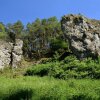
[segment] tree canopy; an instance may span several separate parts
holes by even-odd
[[[23,24],[19,19],[17,22],[13,23],[9,23],[6,25],[2,25],[4,24],[0,23],[0,32],[6,33],[8,36],[10,40],[14,42],[16,38],[20,38],[23,39],[24,43],[23,49],[23,53],[25,57],[33,58],[36,57],[42,57],[51,52],[54,53],[57,49],[58,51],[61,47],[61,49],[66,49],[64,48],[68,45],[65,42],[64,37],[62,33],[60,22],[55,16],[53,17],[51,17],[47,19],[41,19],[37,18],[36,20],[31,23],[27,23],[27,24],[25,27]]]

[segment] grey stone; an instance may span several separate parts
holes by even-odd
[[[20,63],[21,59],[22,61],[22,56],[23,52],[22,49],[23,45],[23,41],[19,39],[18,40],[17,38],[16,43],[14,47],[12,55],[13,58],[12,67],[18,68],[17,67]]]
[[[100,56],[100,27],[99,29],[100,25],[100,21],[98,20],[89,19],[81,15],[75,15],[69,14],[71,15],[66,15],[62,17],[61,24],[63,32],[65,36],[65,40],[66,38],[69,42],[71,51],[79,58],[91,57],[95,57]]]
[[[4,41],[2,40],[0,40],[0,69],[2,69],[7,66],[17,67],[16,68],[18,67],[20,63],[22,58],[22,55],[23,51],[22,53],[23,41],[18,39],[17,38],[15,45],[13,43]]]

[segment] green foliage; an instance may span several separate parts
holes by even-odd
[[[58,21],[56,17],[52,17],[47,19],[42,19],[42,20],[38,18],[33,22],[27,24],[26,28],[25,29],[21,21],[17,21],[16,23],[12,24],[8,24],[7,27],[2,23],[0,23],[0,39],[2,38],[4,39],[5,37],[14,42],[16,38],[22,38],[24,43],[23,47],[23,51],[24,57],[31,58],[29,59],[36,58],[41,58],[47,55],[48,53],[50,56],[54,53],[53,58],[47,59],[42,60],[40,64],[33,65],[33,66],[27,69],[25,73],[24,72],[25,68],[14,70],[16,69],[10,70],[9,68],[4,70],[0,71],[0,100],[100,100],[100,81],[94,79],[100,79],[100,58],[99,56],[97,60],[93,60],[90,58],[85,59],[81,61],[79,60],[74,56],[67,56],[63,61],[59,61],[60,56],[63,51],[68,51],[68,42],[64,40],[64,37],[62,33],[61,26],[60,22]],[[74,24],[78,25],[77,24],[82,21],[81,17],[76,16],[74,19]],[[69,17],[65,20],[70,20]],[[37,76],[41,76],[42,77],[37,77]],[[24,74],[24,76],[21,75]]]
[[[62,62],[60,62],[56,60],[52,62],[44,63],[46,64],[41,64],[34,66],[26,71],[26,75],[32,75],[47,76],[51,76],[57,78],[64,79],[75,78],[79,79],[84,78],[89,78],[100,79],[100,64],[99,66],[98,61],[95,61],[89,58],[82,61],[78,60],[75,56],[70,56],[66,57]]]
[[[59,59],[60,55],[56,50],[55,53],[53,56],[53,61],[57,61]]]
[[[68,45],[66,41],[65,43],[65,41],[60,39],[55,38],[51,40],[50,45],[51,50],[56,51],[60,49],[68,49]]]
[[[6,33],[4,24],[2,23],[0,23],[0,39],[5,39],[7,37],[7,33]]]
[[[0,39],[6,39],[7,35],[7,33],[5,32],[0,32]]]
[[[26,39],[27,39],[28,42],[27,42],[28,43],[24,42],[26,47],[24,48],[23,48],[26,53],[24,54],[28,54],[26,55],[30,58],[34,57],[33,56],[33,52],[35,56],[36,54],[38,58],[39,58],[43,57],[49,54],[50,56],[50,53],[54,52],[54,49],[53,49],[56,44],[56,46],[58,50],[61,46],[61,48],[65,48],[66,43],[60,39],[57,39],[59,36],[59,38],[63,37],[62,34],[61,26],[59,21],[58,21],[56,17],[51,17],[47,19],[42,19],[42,20],[38,18],[33,22],[32,23],[28,23],[26,29],[28,35],[27,38],[25,36],[24,38],[26,42]],[[59,41],[55,43],[56,39],[57,41]],[[29,53],[26,52],[28,51]],[[55,38],[55,42],[54,40]]]
[[[5,28],[3,24],[4,23],[0,23],[0,32],[5,32]]]
[[[20,35],[24,27],[21,21],[17,21],[17,22],[13,24],[12,28],[11,28],[18,37],[19,33]]]
[[[16,38],[22,38],[21,34],[24,28],[24,27],[21,21],[17,21],[16,23],[12,24],[8,23],[10,24],[7,24],[7,31],[9,38],[11,41],[15,41]]]
[[[48,74],[49,68],[51,65],[50,64],[52,63],[50,63],[46,64],[36,65],[34,68],[28,69],[25,75],[38,75],[43,76]]]
[[[0,100],[99,100],[100,98],[100,81],[98,80],[91,80],[87,79],[83,80],[73,80],[73,79],[65,81],[63,80],[58,80],[48,77],[42,77],[44,78],[36,77],[23,77],[15,78],[10,78],[0,77]]]
[[[4,96],[4,100],[23,100],[32,99],[32,90],[30,89],[19,89],[14,93],[12,93],[5,97]]]
[[[51,57],[56,50],[61,49],[66,49],[68,46],[68,42],[65,42],[64,38],[61,28],[60,20],[59,22],[58,19],[54,16],[55,17],[51,17],[47,19],[41,19],[37,18],[36,20],[31,23],[29,23],[24,27],[23,23],[19,20],[17,22],[13,23],[9,23],[6,25],[5,25],[2,23],[0,23],[0,38],[7,38],[7,41],[10,41],[14,43],[17,38],[23,39],[24,43],[23,50],[24,57],[32,59],[34,58],[38,59],[44,57]]]

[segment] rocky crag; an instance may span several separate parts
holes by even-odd
[[[7,66],[11,66],[15,68],[17,68],[19,65],[22,59],[22,52],[23,54],[22,49],[23,45],[23,41],[19,39],[18,38],[15,42],[15,44],[10,42],[5,42],[7,41],[0,40],[0,69],[2,69]]]
[[[96,57],[100,56],[100,22],[99,20],[89,19],[81,15],[75,15],[69,14],[71,15],[66,15],[62,17],[61,24],[64,35],[65,35],[65,40],[66,38],[69,42],[69,46],[70,48],[74,55],[75,54],[78,58],[82,59],[80,58],[92,57]]]

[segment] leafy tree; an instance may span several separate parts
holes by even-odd
[[[24,27],[21,21],[17,21],[17,22],[13,24],[12,29],[14,33],[15,33],[17,38],[20,37],[22,31]]]
[[[59,39],[56,38],[54,39],[52,39],[50,45],[51,50],[55,52],[56,51],[60,49],[68,49],[68,45],[65,41],[58,38]]]
[[[5,38],[7,35],[5,31],[5,26],[1,21],[0,24],[0,38]]]
[[[42,19],[41,21],[38,17],[34,22],[30,23],[28,23],[26,28],[27,28],[26,30],[28,34],[29,42],[28,42],[31,47],[31,52],[33,52],[33,51],[37,53],[38,56],[39,54],[39,57],[47,53],[48,52],[50,52],[51,48],[50,49],[50,44],[53,44],[53,41],[50,41],[56,39],[59,37],[63,39],[61,28],[60,22],[58,21],[56,17],[51,17],[47,19]],[[52,50],[54,50],[53,48]]]
[[[24,35],[25,46],[24,50],[25,55],[28,54],[28,58],[29,57],[33,56],[33,53],[37,53],[36,54],[39,58],[46,54],[47,53],[51,52],[51,50],[54,51],[58,49],[57,45],[58,47],[57,42],[59,45],[59,49],[62,46],[67,45],[63,43],[65,42],[63,35],[62,36],[62,32],[60,22],[58,21],[56,17],[51,17],[47,19],[42,19],[42,20],[38,18],[33,22],[32,23],[28,23],[26,26],[26,30],[25,28],[24,33],[28,34],[25,37]],[[19,26],[23,26],[21,25],[22,24],[18,25],[18,23],[16,23],[12,25],[11,26],[10,30],[11,28],[15,34],[16,33],[17,35],[18,31],[20,34],[20,30],[22,33],[22,28],[19,29],[19,27],[17,28],[16,29],[17,25]],[[54,47],[55,43],[56,44],[55,48],[57,49],[54,49]],[[59,36],[60,40],[58,38]],[[64,40],[63,41],[63,42],[60,41]],[[26,50],[27,53],[25,53]],[[17,29],[19,30],[16,30]]]
[[[4,27],[3,23],[0,23],[0,32],[5,32],[5,25]]]
[[[14,38],[20,38],[21,36],[21,32],[23,31],[24,27],[21,21],[17,21],[16,23],[12,24],[9,23],[7,26],[7,30],[8,34],[10,37],[10,38],[14,40]]]

